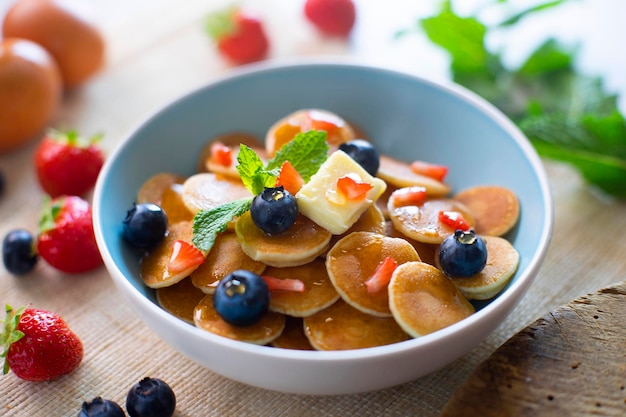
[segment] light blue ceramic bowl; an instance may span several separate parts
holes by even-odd
[[[343,394],[379,389],[409,381],[439,369],[474,348],[503,321],[519,301],[535,277],[547,251],[553,226],[553,209],[547,181],[541,162],[527,140],[513,124],[491,105],[465,89],[452,85],[442,85],[401,72],[347,63],[266,64],[237,69],[231,75],[192,92],[169,104],[142,123],[122,141],[109,158],[99,177],[94,196],[94,221],[97,240],[108,270],[117,287],[150,328],[177,350],[219,374],[255,386],[286,392],[313,394]],[[336,113],[359,126],[376,145],[380,152],[409,161],[419,159],[447,165],[450,169],[447,179],[455,191],[475,185],[496,184],[513,189],[522,204],[519,225],[507,236],[521,255],[518,271],[504,292],[467,319],[433,334],[393,345],[358,350],[330,352],[296,351],[247,344],[219,337],[196,328],[168,314],[155,303],[154,293],[143,285],[139,275],[139,258],[122,241],[122,222],[143,182],[158,172],[172,172],[187,176],[195,172],[199,153],[210,137],[230,131],[248,131],[262,137],[274,122],[293,111],[305,108],[322,108]]]

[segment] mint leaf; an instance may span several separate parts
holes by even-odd
[[[299,133],[279,150],[273,159],[268,162],[267,171],[278,171],[285,161],[289,161],[302,177],[305,182],[309,181],[310,177],[318,171],[323,162],[327,159],[329,147],[326,141],[327,137],[327,133],[323,131],[312,130],[307,132]]]
[[[231,202],[210,210],[202,210],[195,215],[193,226],[193,237],[192,242],[197,248],[205,252],[210,250],[215,241],[217,234],[225,231],[229,223],[234,219],[249,210],[253,198],[247,198]]]
[[[261,193],[265,187],[272,187],[275,183],[276,175],[265,170],[263,162],[257,154],[252,149],[241,143],[237,159],[238,163],[236,167],[239,173],[244,186],[254,195]]]

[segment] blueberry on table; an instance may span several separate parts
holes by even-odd
[[[170,386],[159,378],[144,377],[129,390],[126,401],[126,407],[130,417],[171,417],[176,407],[176,398],[174,393]]]
[[[451,277],[470,277],[482,271],[486,264],[488,252],[485,241],[472,230],[466,231],[456,229],[455,233],[449,236],[441,243],[438,254],[439,263],[444,273]]]
[[[162,208],[155,204],[149,203],[135,204],[127,213],[127,215],[123,222],[123,235],[126,241],[132,246],[143,249],[151,249],[160,243],[165,236],[167,230],[168,222],[167,216]]]
[[[372,144],[365,140],[361,139],[356,139],[340,144],[339,149],[347,154],[367,171],[370,175],[375,176],[378,171],[380,163],[379,154]]]
[[[214,307],[221,318],[228,323],[235,326],[244,326],[251,325],[259,321],[266,313],[269,307],[270,294],[269,289],[264,279],[259,275],[250,271],[244,270],[237,270],[228,275],[221,280],[215,292],[213,302]]]
[[[4,265],[7,271],[15,275],[24,275],[31,271],[35,266],[38,260],[38,256],[35,249],[34,237],[30,232],[21,229],[17,229],[9,232],[4,238],[2,252]]]
[[[95,397],[91,402],[84,402],[80,411],[77,417],[125,417],[125,414],[123,410],[116,402],[99,397]]]
[[[281,186],[278,187],[266,188],[258,195],[254,197],[250,209],[250,213],[252,220],[257,227],[270,235],[276,235],[284,232],[295,223],[298,213],[298,208],[296,198]]]

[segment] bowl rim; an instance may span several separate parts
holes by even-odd
[[[554,207],[546,172],[536,151],[518,127],[496,107],[474,92],[447,79],[440,80],[394,68],[348,59],[318,59],[303,59],[269,60],[232,68],[227,73],[193,88],[154,110],[132,127],[115,146],[105,162],[94,189],[93,204],[94,232],[108,273],[136,312],[140,309],[149,311],[168,328],[176,328],[195,338],[233,350],[264,356],[312,362],[346,361],[380,357],[413,350],[424,349],[431,345],[436,345],[454,334],[480,331],[482,323],[495,313],[512,310],[522,297],[536,276],[545,257],[552,237],[554,218]],[[487,305],[464,320],[430,334],[393,344],[368,348],[334,351],[305,351],[256,345],[219,336],[198,328],[174,316],[144,296],[123,274],[114,261],[107,247],[102,229],[100,208],[103,197],[102,192],[115,160],[122,154],[139,131],[164,112],[195,95],[220,84],[259,73],[287,70],[294,67],[357,69],[390,74],[397,76],[411,78],[452,95],[478,109],[504,129],[523,151],[536,174],[545,208],[543,215],[544,220],[538,247],[526,268],[510,286]],[[487,334],[503,322],[498,321]]]

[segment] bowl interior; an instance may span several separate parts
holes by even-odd
[[[138,127],[111,155],[101,175],[94,200],[95,223],[102,251],[112,259],[120,274],[127,278],[137,291],[156,303],[153,291],[144,286],[139,276],[139,254],[125,245],[121,238],[122,222],[142,183],[157,172],[171,172],[186,176],[195,173],[199,152],[209,139],[219,134],[237,130],[250,132],[262,137],[273,123],[293,111],[305,108],[320,108],[332,111],[358,126],[382,153],[409,161],[419,159],[449,166],[448,180],[455,192],[474,185],[494,184],[512,188],[520,199],[521,215],[518,226],[507,236],[520,254],[520,267],[509,285],[514,285],[530,264],[543,257],[551,227],[551,205],[547,183],[540,162],[531,146],[509,121],[482,100],[458,87],[445,87],[413,76],[384,69],[347,64],[301,64],[277,66],[263,66],[245,70],[186,95],[158,112]],[[477,303],[477,309],[483,308],[486,303]]]

